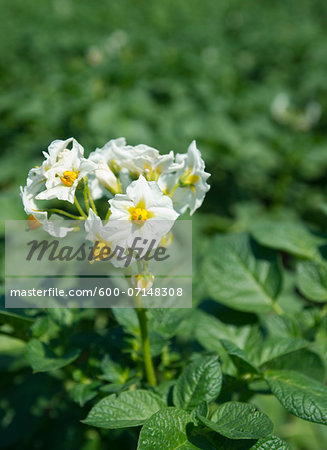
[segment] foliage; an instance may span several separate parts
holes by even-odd
[[[194,215],[194,265],[193,308],[189,310],[147,310],[151,348],[159,385],[151,388],[144,378],[140,333],[135,310],[4,310],[0,313],[1,427],[0,448],[97,449],[105,448],[176,449],[275,449],[320,450],[327,445],[326,363],[327,345],[326,173],[327,161],[325,128],[327,124],[326,52],[325,37],[327,14],[324,1],[254,2],[195,0],[176,2],[170,0],[103,2],[48,0],[41,2],[2,0],[0,7],[2,20],[0,133],[2,140],[0,191],[1,220],[25,218],[18,196],[18,187],[25,182],[27,168],[38,163],[40,153],[53,138],[75,136],[90,151],[106,142],[108,137],[125,136],[131,144],[142,142],[168,152],[171,147],[182,153],[194,137],[206,162],[211,187],[201,211]],[[4,226],[1,222],[1,245],[4,250]]]

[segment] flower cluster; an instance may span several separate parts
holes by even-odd
[[[32,228],[42,226],[51,235],[59,237],[65,236],[73,228],[63,226],[59,218],[63,216],[86,221],[86,228],[89,238],[92,238],[92,230],[96,230],[93,234],[98,237],[106,236],[105,226],[116,221],[123,220],[129,223],[126,233],[128,240],[132,239],[134,230],[149,231],[154,220],[161,220],[167,223],[160,228],[161,237],[169,231],[168,223],[173,223],[179,215],[184,213],[189,209],[191,216],[202,203],[209,186],[206,181],[209,176],[204,169],[204,163],[194,140],[190,145],[186,154],[178,154],[174,155],[173,151],[162,156],[157,149],[142,144],[134,146],[127,145],[124,138],[111,140],[102,147],[98,148],[85,159],[83,147],[73,138],[65,140],[54,140],[43,154],[45,158],[41,166],[30,170],[25,187],[20,189],[25,211],[29,216],[29,223]],[[108,203],[106,216],[101,223],[94,200],[105,198]],[[76,212],[66,208],[61,209],[48,207],[48,201],[55,199],[73,204]],[[84,200],[84,207],[78,199],[80,195]],[[90,222],[96,224],[91,227]]]
[[[152,242],[157,246],[169,241],[171,228],[178,216],[189,210],[191,215],[202,203],[209,188],[207,181],[209,174],[204,171],[204,162],[194,140],[190,145],[186,154],[178,154],[174,155],[173,151],[165,155],[160,155],[159,151],[146,145],[129,146],[123,138],[111,140],[102,147],[98,148],[85,159],[83,147],[73,138],[65,140],[55,140],[49,146],[42,165],[30,170],[25,187],[21,187],[21,195],[25,211],[29,216],[28,222],[31,229],[42,227],[46,232],[55,237],[63,237],[76,228],[62,218],[67,218],[83,221],[87,239],[95,244],[94,260],[102,260],[102,250],[113,249],[119,246],[126,253],[132,252],[134,239]],[[152,285],[153,277],[145,266],[131,278],[135,285]],[[98,212],[96,201],[104,200],[107,205],[103,218]],[[123,267],[123,263],[116,256],[111,262],[117,267]],[[52,207],[50,200],[57,200],[63,207]]]

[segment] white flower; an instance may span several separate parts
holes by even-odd
[[[182,163],[178,164],[174,162],[174,154],[172,151],[166,155],[160,155],[158,150],[143,144],[135,146],[126,145],[124,137],[108,141],[102,148],[98,148],[90,154],[89,160],[96,164],[96,168],[94,172],[89,175],[89,186],[93,198],[98,199],[104,196],[109,196],[124,192],[132,180],[143,174],[148,181],[157,181],[159,177],[162,173],[170,173],[182,167]]]
[[[98,216],[90,209],[89,214],[84,224],[87,235],[86,234],[86,239],[96,244],[93,250],[93,256],[94,260],[100,261],[113,254],[113,255],[110,259],[111,263],[116,267],[123,267],[125,264],[125,259],[117,259],[117,257],[126,255],[127,249],[126,235],[122,232],[122,228],[115,222],[111,223],[111,222],[104,223],[99,216]],[[118,246],[124,251],[122,252],[117,248]],[[135,261],[131,258],[129,264]]]
[[[98,148],[93,152],[90,155],[88,159],[96,165],[94,172],[89,174],[88,178],[90,190],[93,198],[98,199],[104,196],[121,192],[122,188],[121,182],[118,176],[122,169],[119,154],[119,149],[124,147],[126,144],[125,138],[120,138],[111,140],[105,144],[103,148]]]
[[[165,155],[159,155],[157,159],[152,162],[152,166],[148,170],[148,174],[149,180],[158,181],[160,175],[174,172],[182,167],[183,164],[180,162],[174,162],[174,154],[172,150],[170,153]]]
[[[65,200],[74,203],[75,191],[80,181],[91,172],[95,170],[95,164],[84,157],[84,149],[75,139],[70,138],[64,141],[60,140],[53,141],[48,148],[48,153],[44,152],[46,159],[43,164],[42,167],[46,181],[45,185],[46,189],[38,194],[36,198],[48,200],[56,198],[60,200]],[[67,147],[72,141],[72,148],[70,151]]]
[[[45,178],[43,174],[43,167],[40,167],[31,169],[28,175],[27,182],[25,187],[20,187],[21,195],[25,211],[29,216],[29,225],[32,230],[42,226],[44,230],[54,237],[65,237],[69,231],[71,231],[75,228],[63,226],[63,220],[60,216],[53,214],[49,220],[46,212],[41,210],[35,202],[36,195],[45,188]]]
[[[179,168],[180,164],[174,163],[174,155],[173,151],[166,155],[160,155],[158,150],[149,146],[142,144],[134,146],[124,144],[122,146],[122,140],[118,139],[114,141],[109,141],[107,145],[112,142],[111,150],[112,158],[115,162],[117,166],[130,172],[133,177],[143,175],[150,181],[156,181],[162,172],[171,172]],[[117,141],[120,141],[119,145],[117,145]]]
[[[121,165],[125,168],[134,176],[144,175],[148,181],[157,181],[161,173],[165,172],[166,173],[172,172],[181,167],[181,164],[176,164],[174,161],[174,155],[173,151],[166,155],[160,155],[158,150],[155,149],[146,145],[141,144],[136,146],[126,146],[121,149],[120,156]]]
[[[103,223],[100,217],[96,215],[92,209],[89,209],[89,214],[84,224],[87,235],[86,234],[86,239],[92,242],[94,242],[98,240],[106,240],[106,237],[104,237],[103,232]]]
[[[175,210],[182,215],[189,207],[191,215],[200,207],[206,194],[210,188],[206,181],[210,175],[209,173],[205,172],[205,165],[200,152],[196,147],[196,143],[194,140],[189,147],[187,154],[176,154],[176,163],[181,166],[175,173],[164,173],[158,178],[158,183],[164,193],[172,198]]]
[[[118,221],[124,221],[121,226],[127,238],[129,246],[131,245],[136,237],[140,237],[149,240],[153,239],[160,240],[162,236],[169,232],[178,216],[179,215],[173,208],[172,200],[167,196],[165,196],[158,185],[155,181],[148,182],[141,174],[139,179],[133,182],[127,187],[126,194],[117,194],[113,199],[109,200],[111,214],[109,218],[109,222]]]
[[[86,239],[94,242],[98,240],[108,242],[111,244],[118,242],[122,243],[121,236],[121,224],[112,223],[107,221],[107,222],[102,221],[100,217],[96,215],[92,209],[90,209],[89,214],[85,222],[85,229],[87,233]]]
[[[120,161],[121,166],[129,171],[134,177],[139,175],[144,174],[151,169],[154,161],[156,161],[159,156],[159,151],[153,148],[143,144],[135,146],[128,145],[120,148],[116,148],[114,151]]]

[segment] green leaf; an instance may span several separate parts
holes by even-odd
[[[26,347],[26,351],[25,355],[34,372],[42,372],[59,369],[63,367],[68,365],[78,358],[80,354],[80,350],[75,349],[70,351],[63,356],[57,356],[43,343],[36,339],[31,339],[28,343]]]
[[[257,440],[235,439],[229,439],[206,427],[202,427],[202,431],[197,429],[196,432],[200,435],[204,436],[209,445],[201,442],[194,439],[192,441],[197,444],[199,449],[208,450],[250,450],[253,444]]]
[[[125,383],[129,376],[130,369],[119,364],[113,361],[109,356],[110,355],[106,355],[101,362],[101,367],[103,374],[99,376],[100,379],[114,383],[120,384],[121,386]]]
[[[249,359],[244,351],[234,344],[228,340],[222,339],[221,342],[225,349],[231,357],[235,365],[240,372],[245,372],[258,373],[259,371],[253,362]]]
[[[260,321],[267,330],[269,335],[273,337],[288,337],[301,338],[302,334],[302,331],[296,316],[290,316],[282,315],[284,316],[274,315],[265,315],[261,314],[260,317]]]
[[[260,352],[259,363],[261,365],[267,362],[279,357],[303,348],[309,345],[309,342],[303,339],[298,339],[290,337],[272,337],[264,342]]]
[[[197,416],[200,415],[206,417],[207,417],[209,408],[207,402],[202,402],[202,403],[195,407],[191,412],[191,417],[197,420]]]
[[[254,237],[260,244],[270,248],[281,250],[296,256],[308,259],[312,259],[319,258],[318,245],[323,244],[325,240],[312,234],[308,229],[298,222],[275,222],[271,221],[261,221],[252,228],[252,234]]]
[[[227,327],[225,324],[214,317],[201,311],[197,310],[196,311],[192,321],[193,322],[189,322],[191,329],[191,333],[205,349],[218,354],[221,359],[223,372],[232,375],[236,375],[236,370],[231,359],[220,341],[221,338],[231,337],[232,332],[228,332]],[[233,326],[234,337],[236,333],[236,328]]]
[[[229,439],[213,431],[209,431],[207,427],[203,433],[205,435],[206,441],[210,442],[211,446],[204,446],[198,445],[198,448],[207,450],[211,450],[215,449],[220,450],[291,450],[289,446],[286,442],[275,436],[270,435],[264,438],[258,440],[254,439]]]
[[[153,323],[151,323],[151,328],[153,329],[158,333],[166,338],[170,338],[178,333],[178,329],[182,322],[189,313],[188,309],[165,309],[153,308],[149,310],[153,316]]]
[[[133,335],[139,336],[139,326],[136,311],[132,308],[112,308],[112,312],[117,322],[123,327],[125,331]]]
[[[246,348],[247,353],[255,354],[260,346],[261,340],[261,335],[255,326],[237,326],[223,323],[218,319],[210,315],[199,310],[196,310],[192,318],[189,322],[192,336],[195,336],[199,343],[206,349],[219,355],[221,359],[223,373],[234,376],[237,374],[235,365],[222,343],[221,340],[224,339],[234,343],[236,345],[241,348]]]
[[[23,341],[12,336],[0,334],[0,371],[9,371],[13,370],[18,367],[26,365],[26,361],[24,355],[26,347],[26,342]]]
[[[0,334],[0,354],[8,354],[8,355],[12,354],[16,356],[26,349],[26,344],[23,340],[15,338],[16,337],[12,336]]]
[[[97,389],[101,384],[100,382],[96,381],[93,382],[88,384],[84,383],[79,383],[74,385],[70,391],[70,395],[72,399],[82,407],[86,403],[97,395]]]
[[[297,269],[296,273],[297,277],[297,285],[301,293],[306,297],[311,300],[319,302],[327,302],[327,264],[318,264],[307,261],[304,262],[299,262],[297,265]]]
[[[205,356],[198,358],[188,365],[183,371],[177,381],[173,391],[173,401],[175,406],[187,409],[195,407],[205,401],[209,402],[213,400],[217,397],[221,390],[222,378],[221,367],[217,356]]]
[[[250,450],[291,450],[291,449],[287,442],[286,442],[275,436],[268,436],[264,438],[259,440],[252,446]]]
[[[24,338],[25,340],[28,335],[28,331],[34,321],[34,318],[28,317],[25,313],[26,310],[18,309],[17,308],[16,313],[14,309],[7,309],[6,311],[2,305],[2,301],[0,301],[0,326],[4,324],[12,327],[15,331],[15,336],[19,338]]]
[[[182,450],[190,450],[199,448],[190,442],[189,437],[194,426],[194,423],[192,418],[187,412],[177,408],[164,408],[152,416],[144,425],[141,430],[137,449],[140,450],[173,450],[177,449]]]
[[[234,234],[236,235],[217,236],[213,241],[208,255],[203,263],[203,271],[204,283],[207,285],[209,293],[213,299],[230,307],[238,310],[258,313],[272,310],[277,297],[280,292],[282,283],[282,278],[277,255],[273,251],[260,247],[245,234]]]
[[[114,394],[104,398],[97,403],[90,411],[83,423],[97,427],[111,429],[133,427],[141,425],[150,417],[165,405],[159,396],[149,391],[139,389],[141,390],[128,391],[122,392],[118,397]]]
[[[4,310],[1,306],[0,311],[0,316],[1,322],[3,321],[12,319],[13,321],[17,321],[17,324],[21,325],[25,323],[24,322],[28,324],[29,325],[33,323],[34,319],[25,315],[25,310],[18,309],[19,313],[10,312],[13,310]]]
[[[74,311],[73,309],[63,308],[49,308],[47,313],[56,324],[63,327],[68,327],[72,325],[74,321]]]
[[[228,402],[219,406],[214,412],[210,420],[202,416],[199,416],[200,421],[209,428],[230,439],[257,439],[270,434],[273,428],[273,424],[267,415],[257,409],[254,405],[238,402]]]
[[[303,419],[317,423],[327,424],[327,387],[323,384],[295,371],[290,371],[283,370],[279,371],[266,371],[265,378],[272,392],[286,409],[291,413]]]
[[[307,349],[300,349],[283,355],[282,355],[269,361],[263,365],[263,370],[293,370],[303,374],[318,381],[324,382],[325,376],[325,367],[319,355]]]
[[[205,348],[212,351],[216,351],[221,347],[220,343],[220,339],[226,339],[232,342],[242,348],[247,345],[248,340],[253,338],[254,327],[249,325],[241,326],[237,326],[225,323],[215,317],[200,310],[194,310],[193,316],[189,320],[192,334],[195,332],[196,337]]]

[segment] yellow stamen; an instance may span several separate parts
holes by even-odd
[[[181,176],[180,182],[181,186],[193,186],[198,182],[200,178],[198,175],[194,174],[192,174],[191,170],[186,171],[182,177]]]
[[[199,176],[194,174],[190,176],[187,181],[188,181],[189,184],[193,185],[199,181]]]
[[[111,247],[111,243],[109,242],[101,241],[97,243],[93,250],[93,260],[96,261],[100,261],[108,257]]]
[[[71,187],[74,183],[77,178],[78,178],[79,173],[80,172],[67,170],[68,171],[65,171],[62,177],[60,177],[61,180],[63,184],[69,187]]]
[[[130,212],[131,216],[131,220],[138,221],[144,221],[148,219],[151,213],[144,208],[140,207],[134,207]]]

